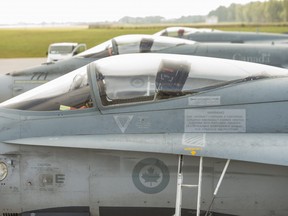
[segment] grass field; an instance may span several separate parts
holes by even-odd
[[[57,42],[73,42],[86,43],[88,49],[114,37],[119,35],[143,33],[144,34],[151,34],[155,33],[158,29],[137,29],[106,29],[63,28],[33,28],[29,29],[0,29],[0,58],[44,57],[46,56],[47,49],[49,44]]]
[[[86,43],[88,48],[90,48],[116,36],[128,34],[152,34],[165,28],[167,26],[153,26],[139,27],[135,26],[133,27],[87,28],[82,27],[52,28],[30,28],[0,29],[0,58],[14,58],[37,57],[45,57],[49,44],[57,42],[73,42]],[[220,26],[220,25],[214,28],[221,30],[238,31],[249,31],[256,32],[254,31],[279,33],[288,32],[288,28],[286,25],[274,26],[245,26],[241,25],[235,26]]]

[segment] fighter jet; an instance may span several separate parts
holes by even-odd
[[[276,44],[288,44],[288,35],[284,34],[269,33],[251,32],[243,32],[223,31],[210,29],[205,29],[203,30],[199,29],[198,31],[194,29],[179,27],[169,27],[167,28],[155,33],[154,35],[163,36],[178,37],[199,42],[205,42],[228,43],[241,43],[239,44],[247,43]]]
[[[288,180],[287,110],[288,106],[288,70],[281,68],[240,61],[205,57],[167,54],[142,53],[113,56],[101,59],[4,102],[0,104],[0,215],[90,215],[94,216],[145,215],[236,215],[255,216],[272,215],[287,216]]]

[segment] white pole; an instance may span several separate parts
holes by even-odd
[[[201,200],[201,194],[202,178],[203,162],[203,157],[200,157],[199,168],[199,172],[198,187],[197,202],[197,211],[196,215],[199,216],[200,216]]]
[[[178,164],[177,182],[176,198],[175,215],[176,216],[181,216],[182,197],[182,186],[183,180],[182,171],[183,159],[183,155],[179,155]]]

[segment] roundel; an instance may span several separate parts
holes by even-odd
[[[144,83],[145,83],[143,79],[139,78],[132,78],[131,82],[130,80],[131,85],[135,88],[138,88],[143,87]]]
[[[137,163],[133,170],[132,175],[133,182],[136,187],[137,188],[144,193],[151,194],[159,193],[160,192],[165,189],[169,182],[170,178],[170,176],[168,168],[162,161],[155,158],[146,158]]]

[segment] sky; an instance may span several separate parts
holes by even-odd
[[[168,19],[173,18],[180,18],[181,16],[198,15],[207,15],[212,10],[214,10],[221,5],[227,7],[232,3],[246,4],[255,0],[140,0],[69,0],[2,0],[0,8],[0,24],[34,23],[48,23],[55,22],[59,23],[74,22],[94,22],[117,21],[125,16],[137,17],[154,16],[161,16]]]

